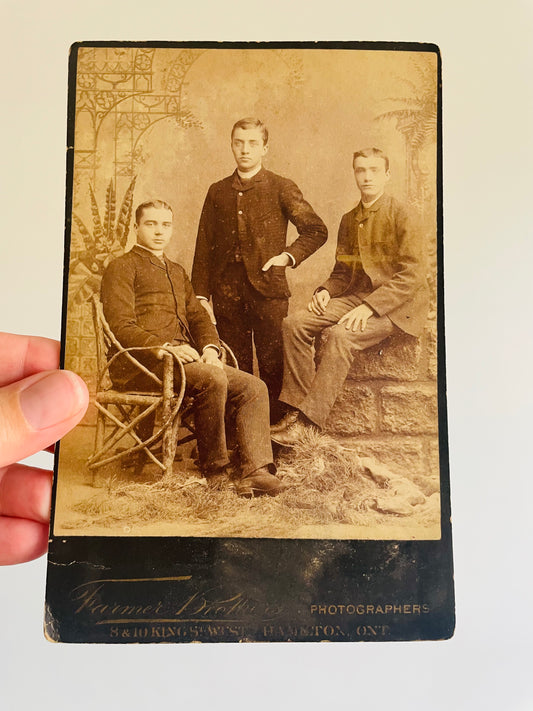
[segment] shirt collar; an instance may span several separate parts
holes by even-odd
[[[134,244],[131,251],[137,254],[143,258],[148,259],[152,265],[164,270],[167,269],[168,264],[166,256],[163,253],[162,257],[158,257],[153,251],[142,246],[138,244]]]
[[[136,247],[149,253],[164,262],[164,252],[162,251],[158,251],[152,250],[138,243],[136,243]]]
[[[244,191],[252,188],[259,182],[263,180],[265,174],[265,170],[262,165],[259,170],[250,178],[241,178],[237,168],[233,174],[232,187],[240,191]]]
[[[252,178],[260,172],[262,168],[263,167],[261,163],[259,165],[254,171],[246,173],[241,172],[237,167],[236,171],[238,175],[241,180],[248,180]]]
[[[355,216],[358,221],[366,220],[370,213],[378,211],[383,203],[387,198],[387,194],[383,192],[383,194],[370,203],[370,205],[364,206],[362,200],[358,203],[355,209]]]
[[[361,203],[363,207],[363,208],[368,209],[373,205],[383,196],[384,192],[383,190],[381,194],[380,194],[370,202],[364,202],[361,198]]]

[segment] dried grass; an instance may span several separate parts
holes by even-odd
[[[277,463],[279,477],[288,489],[275,498],[265,497],[249,500],[238,498],[231,486],[221,491],[211,490],[197,474],[179,470],[156,481],[143,483],[109,481],[105,488],[75,506],[77,515],[72,527],[97,525],[107,527],[144,525],[150,523],[175,523],[178,536],[180,524],[207,525],[210,533],[201,535],[226,536],[296,536],[298,528],[334,524],[347,524],[370,527],[381,526],[402,515],[409,516],[410,522],[423,526],[435,525],[439,516],[438,494],[427,498],[414,483],[393,473],[372,460],[358,458],[357,453],[329,436],[321,433],[309,433],[295,447],[282,453]]]

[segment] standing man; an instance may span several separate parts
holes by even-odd
[[[278,400],[283,372],[282,337],[282,322],[288,311],[289,290],[285,270],[288,266],[295,268],[328,240],[326,226],[303,197],[295,183],[263,168],[262,161],[268,150],[268,132],[266,126],[256,118],[246,118],[237,122],[232,129],[231,147],[238,168],[233,174],[210,186],[201,214],[192,274],[192,283],[196,294],[216,324],[222,339],[233,349],[241,369],[251,373],[253,369],[253,343],[255,343],[260,375],[268,387],[272,422],[282,414]],[[288,221],[296,226],[299,236],[290,246],[286,246]],[[208,302],[212,296],[213,310]]]
[[[339,226],[336,263],[328,280],[315,291],[307,309],[284,320],[283,329],[285,366],[281,400],[291,407],[280,423],[272,428],[273,440],[282,445],[292,445],[308,427],[323,428],[332,407],[341,390],[356,353],[379,343],[394,333],[403,332],[416,336],[424,328],[428,307],[428,290],[422,239],[413,226],[406,208],[384,192],[390,177],[388,158],[380,149],[370,148],[353,153],[353,165],[355,180],[361,194],[361,202],[343,217]],[[314,341],[324,330],[326,337],[317,369],[314,360]]]
[[[219,359],[220,352],[218,335],[206,312],[198,303],[184,269],[163,254],[172,236],[173,213],[169,204],[156,199],[139,205],[135,214],[135,227],[137,243],[130,251],[111,262],[103,275],[101,292],[104,314],[114,334],[123,347],[145,347],[134,356],[146,367],[161,377],[163,369],[159,351],[166,350],[183,364],[186,378],[186,394],[193,398],[194,422],[201,470],[209,483],[219,486],[226,476],[229,462],[226,440],[226,422],[232,427],[240,460],[241,477],[235,488],[239,495],[249,497],[265,494],[276,495],[281,489],[281,484],[275,475],[269,434],[268,395],[264,383],[254,376],[223,364]],[[124,358],[111,364],[110,374],[116,388],[151,389],[152,380]],[[175,381],[180,382],[179,369]]]

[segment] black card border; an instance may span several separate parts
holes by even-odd
[[[392,50],[437,54],[437,202],[438,404],[441,493],[441,539],[434,541],[392,541],[153,537],[55,536],[50,533],[45,634],[52,641],[121,643],[171,641],[383,641],[451,638],[455,627],[445,360],[442,147],[442,66],[440,50],[436,44],[409,42],[320,41],[316,42],[116,41],[86,41],[73,44],[69,55],[65,220],[65,245],[61,332],[61,364],[64,368],[74,163],[74,130],[78,49],[85,47],[130,47],[175,48]],[[175,610],[190,598],[191,587],[185,591],[175,579],[191,575],[196,582],[194,591],[206,600],[224,602],[226,613],[230,606],[228,599],[259,600],[259,609],[252,610],[244,604],[213,635],[213,626],[218,620],[201,609],[199,621],[187,622],[178,617],[175,625],[138,622],[119,626],[119,633],[113,636],[108,625],[96,619],[99,615],[74,592],[81,585],[98,585],[97,580],[137,580],[133,588],[144,595],[147,586],[156,584],[156,589]],[[60,444],[56,444],[51,529],[53,532]],[[369,598],[376,609],[396,600],[399,607],[389,614],[367,611]],[[131,600],[132,582],[116,582],[124,600]],[[309,581],[307,566],[320,560],[320,573]],[[408,588],[397,592],[400,574]],[[429,610],[411,610],[422,602]],[[338,608],[351,606],[356,611],[342,612]],[[155,584],[146,579],[158,577]],[[132,636],[120,634],[129,629]]]

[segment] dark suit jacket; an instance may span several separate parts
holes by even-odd
[[[386,315],[402,330],[412,335],[418,335],[424,327],[428,308],[428,291],[425,259],[422,238],[419,231],[415,229],[405,207],[393,198],[385,194],[365,211],[360,203],[343,217],[339,226],[336,263],[329,278],[323,285],[333,297],[356,294],[380,316]]]
[[[285,268],[275,267],[263,273],[260,269],[268,259],[288,250],[294,258],[296,266],[319,248],[327,239],[327,228],[303,197],[298,187],[290,180],[262,168],[260,172],[248,181],[241,182],[237,172],[210,186],[201,214],[192,273],[192,283],[196,294],[209,297],[217,286],[227,264],[234,259],[235,251],[240,251],[249,281],[263,295],[269,297],[286,297],[290,294],[285,274]],[[286,235],[289,220],[296,226],[299,236],[287,250]]]
[[[196,298],[189,280],[183,268],[165,256],[164,263],[147,250],[135,245],[132,250],[112,261],[108,266],[102,278],[101,293],[104,314],[114,334],[123,347],[147,346],[157,348],[168,342],[189,343],[200,352],[208,344],[219,345],[218,335],[205,310]],[[115,361],[116,366],[110,370],[114,384],[124,384],[140,372],[124,358]],[[138,352],[132,354],[138,359],[150,365],[154,359]]]

